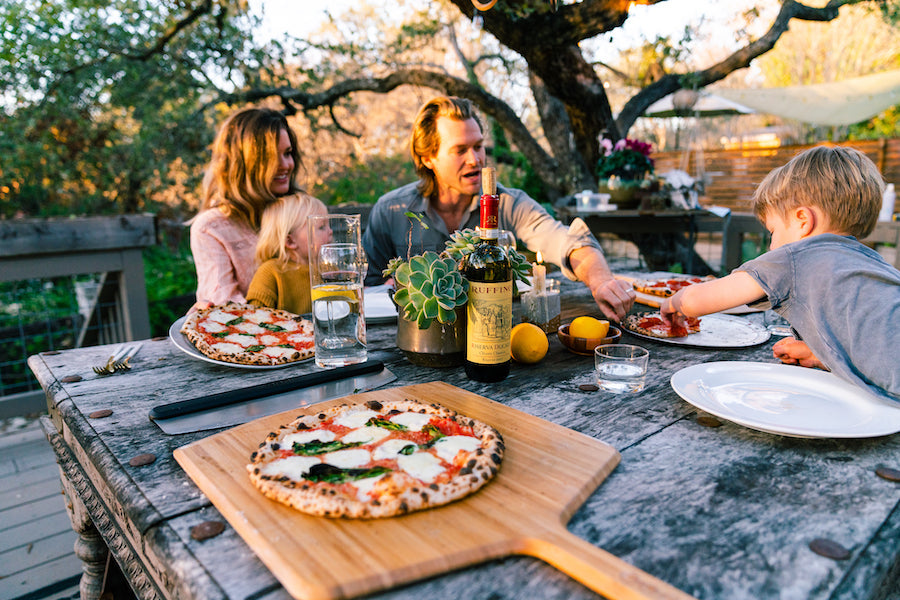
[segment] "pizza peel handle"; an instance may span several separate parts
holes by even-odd
[[[543,531],[537,536],[524,540],[524,547],[517,552],[541,559],[557,568],[594,591],[611,600],[697,600],[688,594],[576,536],[565,529],[561,528]]]
[[[280,381],[266,383],[203,397],[186,400],[153,407],[149,413],[151,420],[168,419],[192,413],[234,404],[240,402],[318,385],[331,381],[352,377],[385,369],[383,362],[370,360],[362,363],[318,371]]]

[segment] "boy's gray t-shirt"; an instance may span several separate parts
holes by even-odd
[[[795,331],[824,365],[841,378],[867,387],[877,394],[900,401],[900,274],[877,253],[852,237],[822,234],[782,246],[740,266],[736,271],[745,271],[755,279],[765,291],[774,310],[788,320]]]

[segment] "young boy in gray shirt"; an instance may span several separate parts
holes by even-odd
[[[857,241],[873,232],[881,206],[884,182],[876,166],[861,152],[847,147],[816,147],[803,152],[767,175],[753,196],[754,213],[771,233],[770,251],[740,266],[726,277],[683,289],[666,301],[660,309],[664,319],[680,322],[687,316],[695,317],[767,299],[773,309],[790,323],[797,338],[785,338],[774,345],[774,355],[784,363],[823,368],[882,397],[900,401],[900,271],[888,264],[878,253]]]

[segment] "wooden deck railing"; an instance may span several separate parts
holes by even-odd
[[[94,217],[66,219],[31,219],[0,221],[0,281],[16,281],[101,273],[101,283],[97,297],[77,336],[76,347],[150,338],[150,328],[142,249],[156,243],[156,223],[153,214]],[[9,395],[0,398],[0,418],[40,411],[46,406],[41,391]]]

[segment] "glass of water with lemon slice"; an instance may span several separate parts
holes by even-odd
[[[308,220],[311,296],[315,343],[315,363],[321,367],[335,367],[364,362],[367,358],[363,295],[363,279],[365,272],[365,255],[361,242],[360,215],[311,215]]]

